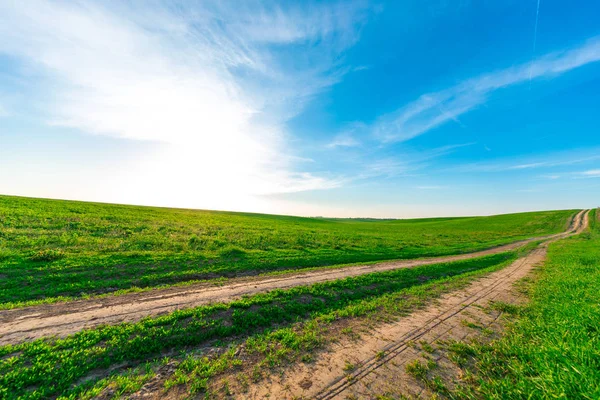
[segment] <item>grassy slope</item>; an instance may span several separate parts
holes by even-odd
[[[557,211],[503,215],[490,217],[413,220],[356,220],[311,218],[114,205],[0,196],[0,305],[7,308],[12,302],[47,301],[60,296],[78,296],[108,292],[135,287],[148,287],[245,273],[391,259],[453,254],[474,251],[528,237],[554,233],[564,229],[573,211]]]
[[[600,399],[600,230],[599,213],[596,209],[590,217],[592,224],[590,232],[551,245],[547,262],[528,291],[532,301],[517,311],[506,333],[502,338],[487,345],[472,345],[469,351],[477,361],[475,373],[470,379],[471,385],[456,393],[456,397],[485,398],[535,398]]]

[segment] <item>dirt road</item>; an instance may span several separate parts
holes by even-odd
[[[462,260],[510,251],[536,240],[545,239],[557,239],[582,229],[587,222],[587,213],[581,212],[577,214],[567,232],[540,238],[534,238],[478,252],[451,256],[412,260],[405,260],[368,265],[302,272],[272,277],[256,277],[233,279],[220,286],[213,284],[201,284],[184,287],[175,287],[102,298],[44,305],[0,311],[0,345],[13,344],[49,336],[63,337],[86,328],[91,328],[99,325],[138,321],[144,317],[163,314],[179,309],[188,308],[214,302],[227,302],[241,297],[275,289],[284,289],[345,278],[375,272]]]
[[[404,395],[429,397],[431,393],[406,373],[406,364],[418,359],[423,360],[419,343],[426,342],[432,346],[439,340],[462,340],[480,333],[484,329],[496,325],[500,313],[485,310],[490,301],[516,302],[518,295],[511,290],[515,282],[526,276],[534,266],[539,265],[545,258],[549,243],[564,237],[580,233],[588,226],[588,212],[582,212],[577,215],[573,230],[557,236],[543,243],[533,251],[502,270],[493,273],[474,282],[463,290],[445,295],[435,304],[392,323],[382,325],[357,340],[341,340],[331,351],[323,352],[310,364],[299,363],[279,376],[273,376],[267,381],[250,388],[247,398],[260,399],[268,397],[282,399],[303,398],[320,399],[371,399],[383,394],[394,396]],[[426,358],[436,360],[438,372],[445,369],[446,373],[456,367],[438,350],[427,352]],[[348,364],[356,366],[348,373]]]

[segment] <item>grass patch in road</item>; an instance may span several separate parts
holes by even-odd
[[[306,218],[284,216],[131,206],[0,196],[0,308],[40,303],[175,284],[186,282],[285,270],[399,259],[467,253],[529,237],[551,234],[564,230],[575,211],[552,211],[483,217],[392,220]]]
[[[406,372],[417,380],[426,381],[428,372],[436,367],[435,363],[430,360],[426,363],[418,359],[416,359],[406,364],[405,368]]]
[[[39,340],[21,345],[0,347],[0,398],[44,398],[61,394],[82,395],[89,390],[94,394],[107,385],[126,387],[127,375],[117,374],[98,383],[103,371],[110,374],[111,368],[129,369],[148,361],[158,362],[165,354],[176,355],[178,351],[186,351],[207,344],[225,346],[229,341],[245,337],[244,352],[256,360],[257,369],[249,376],[250,380],[261,379],[261,369],[276,367],[286,360],[298,360],[337,337],[327,329],[336,320],[369,316],[380,319],[406,314],[446,292],[463,286],[476,277],[500,268],[516,258],[516,251],[463,261],[376,273],[286,290],[278,290],[253,296],[227,304],[215,304],[175,312],[158,318],[148,318],[137,323],[100,327],[57,340]],[[184,385],[191,391],[202,391],[208,388],[210,379],[226,370],[240,366],[241,360],[232,348],[215,358],[188,356],[178,366],[168,385],[175,386]],[[143,379],[133,373],[131,387],[135,388]],[[86,380],[90,375],[99,377]]]
[[[591,230],[578,236],[556,242],[550,246],[546,263],[537,273],[536,278],[528,287],[530,302],[518,308],[508,307],[507,311],[512,312],[507,329],[501,338],[486,344],[460,344],[456,352],[463,364],[469,358],[474,366],[467,369],[468,380],[454,396],[458,398],[488,398],[492,399],[525,398],[600,399],[600,226],[596,209],[590,214]],[[499,303],[501,309],[506,307]]]

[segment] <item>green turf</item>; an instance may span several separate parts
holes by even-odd
[[[454,394],[458,398],[524,399],[600,399],[600,224],[597,209],[590,214],[591,226],[590,232],[552,244],[549,249],[547,261],[528,290],[532,302],[520,308],[511,307],[505,311],[514,314],[505,334],[501,339],[484,345],[478,344],[466,345],[465,350],[477,362],[466,385]]]
[[[178,311],[156,318],[148,318],[140,322],[101,327],[81,332],[62,340],[38,340],[14,346],[0,347],[0,398],[23,398],[40,399],[62,394],[77,394],[94,384],[99,378],[84,379],[97,373],[100,378],[118,364],[132,367],[149,360],[157,360],[168,354],[173,355],[199,347],[217,339],[224,343],[236,338],[250,336],[245,347],[262,354],[267,363],[278,362],[299,350],[298,345],[306,352],[315,346],[314,330],[323,328],[324,324],[340,318],[353,318],[371,313],[380,317],[393,310],[395,315],[406,313],[447,291],[456,290],[475,277],[502,267],[516,258],[516,251],[461,261],[371,274],[286,290],[277,290],[225,304],[216,304]],[[205,390],[208,380],[222,369],[237,364],[231,355],[211,361],[201,358],[185,358],[167,385],[189,384],[191,391]],[[131,379],[117,374],[109,380],[133,386],[129,388],[134,390],[141,376],[134,374]],[[306,333],[290,330],[290,324],[307,319]],[[274,354],[271,348],[278,348]]]
[[[554,211],[503,215],[489,217],[424,219],[420,220],[365,220],[312,218],[116,205],[0,196],[0,309],[34,302],[55,301],[59,296],[74,297],[140,288],[146,288],[225,276],[350,263],[453,254],[475,251],[524,238],[558,232],[565,228],[574,211]]]

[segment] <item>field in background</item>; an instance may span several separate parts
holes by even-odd
[[[0,305],[8,306],[29,301],[48,301],[60,296],[76,297],[138,287],[152,287],[195,280],[250,274],[278,270],[405,258],[446,255],[470,252],[527,238],[555,233],[565,229],[574,211],[553,211],[480,217],[403,220],[366,220],[307,218],[253,214],[129,206],[0,196]]]

